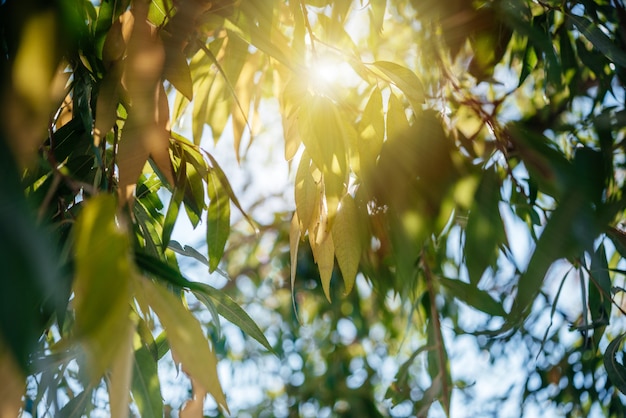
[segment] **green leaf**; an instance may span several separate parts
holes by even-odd
[[[185,180],[186,176],[186,164],[183,157],[177,175],[176,184],[174,187],[174,191],[170,200],[163,225],[162,244],[163,252],[168,247],[173,230],[177,219],[181,204],[184,198],[186,188],[186,184]]]
[[[115,217],[117,206],[115,198],[110,195],[100,195],[87,201],[83,208],[74,228],[75,240],[75,256],[76,272],[73,286],[76,315],[76,337],[83,345],[86,351],[90,378],[94,383],[100,379],[115,357],[118,350],[118,339],[123,336],[129,320],[130,300],[131,293],[129,281],[133,274],[129,255],[130,249],[128,238],[119,228]]]
[[[569,18],[585,37],[592,43],[594,47],[616,64],[622,67],[626,68],[626,53],[621,49],[601,30],[599,26],[587,18],[570,14]]]
[[[251,226],[256,232],[257,228],[254,222],[249,216],[243,209],[230,184],[227,177],[215,158],[211,154],[207,153],[206,154],[210,161],[212,170],[219,180],[220,181],[224,191],[225,191],[232,202],[237,208],[244,217],[250,226]]]
[[[372,64],[379,70],[394,84],[405,94],[415,113],[422,111],[422,105],[424,102],[424,89],[420,80],[414,72],[407,68],[396,63],[385,61],[377,61]]]
[[[474,308],[493,316],[505,317],[506,313],[502,305],[495,300],[486,292],[480,289],[474,284],[463,282],[459,280],[455,280],[444,278],[439,278],[439,282],[448,289],[453,296]]]
[[[498,247],[506,240],[504,225],[498,207],[500,200],[500,186],[498,176],[494,170],[490,169],[484,172],[482,181],[476,192],[473,206],[470,211],[465,233],[464,255],[471,283],[475,285],[479,282],[485,270],[496,263],[498,255]]]
[[[209,262],[209,271],[212,272],[216,269],[224,253],[224,248],[230,232],[230,203],[228,194],[225,191],[218,177],[212,169],[207,180],[207,189],[208,197],[210,201],[207,214],[207,230],[206,234],[208,248]]]
[[[134,356],[132,385],[131,386],[134,401],[139,409],[140,416],[149,417],[159,417],[163,416],[163,404],[157,367],[157,362],[150,351],[145,346],[135,351]]]
[[[350,293],[355,283],[362,251],[361,239],[361,235],[359,231],[358,214],[354,200],[350,194],[346,194],[342,200],[335,220],[332,227],[332,238],[334,245],[336,259],[342,274],[346,290],[346,293]]]
[[[589,309],[594,326],[605,325],[609,323],[611,308],[611,280],[609,274],[606,252],[603,244],[601,244],[596,251],[592,254],[590,274],[588,286],[588,297]],[[594,334],[594,340],[599,341],[599,337]]]
[[[225,293],[207,284],[199,283],[194,284],[194,294],[199,294],[206,295],[214,302],[217,312],[227,320],[235,325],[248,335],[257,341],[270,352],[275,353],[265,336],[254,321],[236,302]]]
[[[177,287],[189,289],[198,295],[205,295],[212,300],[219,314],[237,326],[242,325],[242,330],[255,339],[270,351],[274,352],[271,347],[254,322],[248,321],[249,316],[230,298],[222,292],[205,284],[187,280],[180,272],[159,259],[153,257],[142,253],[135,253],[135,259],[138,267],[143,270],[166,282]]]
[[[622,393],[626,395],[626,368],[622,362],[620,362],[616,359],[616,355],[619,351],[622,342],[626,336],[626,332],[615,338],[608,346],[603,357],[604,365],[611,383]]]
[[[191,377],[197,380],[213,397],[222,408],[228,411],[226,400],[217,375],[217,359],[198,321],[183,305],[181,300],[161,286],[142,277],[137,283],[138,288],[137,297],[141,304],[148,305],[154,310],[165,330],[174,356],[182,365],[184,371]]]

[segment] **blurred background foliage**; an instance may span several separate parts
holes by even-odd
[[[193,0],[27,1],[5,0],[0,1],[0,229],[1,233],[0,352],[0,415],[109,416],[245,416],[514,416],[551,413],[560,416],[623,416],[626,373],[622,358],[626,238],[624,214],[626,11],[623,1],[439,0],[299,0]]]

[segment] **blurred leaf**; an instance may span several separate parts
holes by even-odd
[[[157,367],[157,361],[146,347],[142,347],[139,349],[135,350],[134,356],[132,382],[132,389],[133,399],[136,404],[141,416],[159,417],[163,416],[163,401],[161,393]]]
[[[111,195],[100,195],[89,200],[84,206],[74,228],[76,274],[73,286],[76,315],[76,337],[86,351],[89,375],[93,383],[97,382],[116,357],[120,346],[113,342],[124,336],[129,319],[131,290],[129,281],[134,274],[129,257],[130,247],[127,236],[119,229],[115,216],[117,204]]]
[[[626,368],[623,363],[617,360],[616,356],[620,350],[623,341],[626,336],[626,334],[621,334],[612,340],[609,344],[604,354],[603,359],[604,365],[610,381],[618,390],[624,394],[626,394]]]
[[[22,400],[26,390],[25,377],[20,369],[20,365],[16,361],[10,351],[6,349],[2,340],[0,338],[0,375],[2,378],[2,386],[0,389],[0,417],[15,417],[19,416],[20,409],[23,408],[23,402]]]
[[[465,231],[465,240],[464,249],[465,261],[469,274],[470,282],[475,285],[479,282],[485,270],[496,263],[498,256],[498,248],[506,239],[504,225],[499,211],[500,195],[500,186],[498,176],[493,170],[485,170],[482,180],[476,192],[474,202],[470,211],[469,217]]]
[[[167,333],[167,337],[174,355],[179,360],[187,374],[198,381],[212,396],[220,407],[228,411],[225,397],[218,379],[215,354],[206,338],[198,321],[183,305],[180,299],[176,297],[159,285],[143,278],[137,281],[138,288],[137,299],[148,305],[154,310]]]
[[[493,316],[505,317],[506,313],[502,305],[495,300],[486,292],[480,289],[474,284],[466,283],[459,280],[455,280],[439,277],[439,282],[449,290],[454,297],[462,301],[472,307]]]
[[[129,414],[129,403],[130,399],[129,395],[131,384],[131,379],[133,372],[132,364],[133,360],[133,338],[135,334],[135,326],[131,321],[127,321],[126,328],[119,337],[119,347],[112,364],[108,387],[111,417],[116,418],[126,418]]]
[[[207,214],[207,240],[209,259],[209,271],[212,272],[217,268],[224,252],[224,248],[230,232],[230,203],[228,194],[226,193],[220,180],[213,170],[209,172],[207,182],[207,193],[210,201]]]
[[[586,17],[569,14],[568,17],[580,31],[593,45],[596,48],[616,64],[622,67],[626,68],[626,53],[621,49],[601,30],[599,26],[588,19]]]
[[[207,284],[197,283],[194,286],[194,294],[200,293],[207,296],[212,299],[215,304],[217,312],[227,320],[241,329],[245,333],[257,341],[270,352],[274,353],[273,349],[262,332],[254,321],[236,302],[225,293]]]
[[[294,212],[290,225],[289,235],[290,257],[290,280],[292,300],[294,304],[294,312],[295,310],[295,283],[297,267],[298,253],[298,249],[300,241],[301,233],[300,222],[298,218],[297,212]]]

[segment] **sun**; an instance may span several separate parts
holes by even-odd
[[[317,93],[326,94],[336,93],[338,89],[342,89],[352,88],[358,85],[362,81],[349,63],[340,55],[331,53],[325,53],[313,56],[310,61],[310,65],[308,69],[308,77],[309,87]]]

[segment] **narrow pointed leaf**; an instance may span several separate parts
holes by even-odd
[[[618,361],[616,357],[620,349],[622,342],[626,336],[626,334],[621,334],[612,341],[608,346],[603,357],[604,365],[611,383],[622,393],[626,395],[626,368],[623,363]]]
[[[199,283],[195,286],[194,294],[201,293],[209,297],[214,302],[217,312],[227,320],[235,325],[248,335],[253,338],[269,351],[273,353],[274,351],[263,333],[254,321],[236,302],[225,293],[207,284]]]
[[[210,272],[215,271],[224,253],[224,248],[230,232],[230,203],[228,194],[225,191],[219,179],[214,171],[210,171],[207,183],[207,190],[209,201],[210,199],[207,215],[207,240],[209,260],[209,268]]]
[[[332,238],[338,265],[341,271],[346,289],[346,293],[350,293],[354,285],[359,265],[362,250],[361,245],[361,236],[358,223],[359,215],[354,200],[351,195],[347,194],[343,199],[332,227]]]
[[[414,72],[407,68],[392,62],[384,61],[376,61],[373,65],[379,70],[394,84],[404,93],[415,112],[421,111],[424,100],[424,89],[422,83]]]
[[[220,384],[217,373],[217,360],[215,354],[206,338],[198,321],[183,305],[181,300],[161,286],[146,279],[139,279],[138,284],[139,290],[137,294],[138,299],[142,300],[154,310],[165,330],[173,353],[180,362],[187,374],[198,381],[212,396],[221,407],[228,411],[225,397]]]

